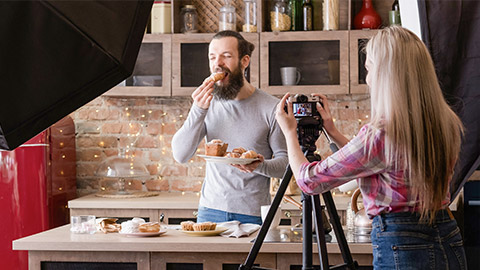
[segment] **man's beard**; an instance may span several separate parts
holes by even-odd
[[[229,80],[227,85],[220,85],[214,84],[214,89],[212,93],[214,97],[220,100],[233,100],[237,96],[244,84],[243,76],[241,67],[240,62],[237,67],[233,72],[229,72]]]

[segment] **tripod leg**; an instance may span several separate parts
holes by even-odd
[[[283,176],[281,183],[273,200],[270,208],[258,234],[244,264],[239,266],[239,269],[245,269],[250,270],[253,266],[256,258],[262,245],[275,214],[282,200],[292,176],[292,171],[289,164]]]
[[[323,221],[322,212],[319,195],[312,195],[313,200],[312,202],[313,206],[313,210],[315,215],[315,223],[317,243],[319,258],[320,265],[322,270],[329,269],[328,256],[326,244],[325,233],[323,225]]]
[[[348,245],[336,208],[330,191],[329,191],[322,194],[330,219],[330,221],[334,230],[338,244],[346,266],[349,269],[358,269],[358,264],[355,260],[354,262],[350,251]]]
[[[302,259],[303,261],[302,266],[302,270],[306,270],[313,269],[313,264],[312,229],[312,201],[311,196],[302,193],[302,205],[303,203],[302,212],[302,230],[303,242]]]

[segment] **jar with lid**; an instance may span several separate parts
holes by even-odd
[[[236,16],[235,7],[230,4],[230,0],[225,0],[225,5],[220,8],[219,19],[219,31],[223,31],[227,30],[236,31]]]
[[[244,0],[245,5],[245,9],[244,16],[245,14],[244,23],[241,30],[244,32],[257,32],[257,24],[256,11],[257,13],[256,6],[256,0]]]
[[[171,1],[155,1],[152,8],[151,17],[151,33],[156,34],[171,33]]]
[[[333,30],[339,30],[339,0],[325,0],[323,4],[323,29],[324,31]]]
[[[186,5],[182,8],[181,13],[181,20],[182,18],[181,31],[183,33],[194,33],[198,32],[197,26],[198,22],[198,17],[196,9],[194,5]]]
[[[291,28],[291,18],[290,11],[288,8],[287,1],[285,0],[275,0],[273,6],[272,10],[270,12],[270,20],[271,30],[274,31],[289,31]]]

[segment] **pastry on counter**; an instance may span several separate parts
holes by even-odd
[[[181,227],[182,230],[185,231],[193,231],[193,225],[196,223],[192,221],[184,221],[180,223]]]
[[[159,232],[160,230],[160,224],[157,222],[145,222],[147,223],[140,224],[138,229],[139,229],[140,232],[153,233]]]
[[[196,231],[206,231],[215,230],[216,228],[216,223],[210,222],[205,222],[201,223],[195,223],[193,226],[193,230]]]

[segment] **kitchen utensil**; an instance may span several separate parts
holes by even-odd
[[[365,211],[365,208],[359,209],[358,208],[357,201],[360,194],[361,194],[360,189],[356,189],[352,196],[351,201],[351,208],[354,212],[355,213],[354,222],[354,233],[360,235],[369,235],[372,229],[372,221],[367,215]]]

